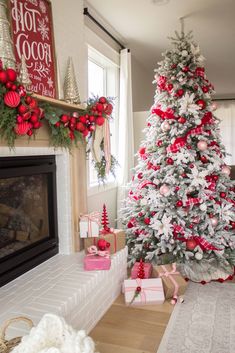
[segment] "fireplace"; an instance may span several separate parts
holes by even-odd
[[[1,157],[0,160],[0,286],[8,282],[34,267],[59,252],[58,251],[57,207],[56,184],[56,167],[55,156],[50,155],[40,156]]]

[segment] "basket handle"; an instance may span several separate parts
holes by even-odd
[[[6,331],[7,329],[12,323],[21,321],[25,321],[29,326],[31,329],[34,326],[32,320],[28,318],[21,316],[23,317],[18,317],[10,319],[4,322],[0,330],[0,342],[5,340]]]

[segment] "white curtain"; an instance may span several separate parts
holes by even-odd
[[[126,184],[130,181],[131,175],[131,170],[134,166],[134,144],[133,121],[132,94],[131,62],[131,54],[127,49],[121,50],[120,59],[120,88],[119,111],[119,130],[118,153],[118,161],[120,165],[118,177],[117,202],[117,213],[119,218],[119,212],[121,205],[122,200],[127,196],[127,191]],[[118,228],[121,224],[120,219],[118,221]]]
[[[226,152],[230,154],[230,156],[227,156],[225,160],[226,164],[231,165],[235,165],[235,100],[233,101],[220,101],[217,103],[218,107],[216,111],[215,112],[215,116],[216,116],[221,120],[220,129],[221,133],[222,141],[226,149]]]

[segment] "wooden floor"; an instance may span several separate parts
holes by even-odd
[[[173,306],[167,301],[162,305],[135,307],[130,307],[126,306],[122,294],[118,298],[92,331],[90,335],[95,341],[97,345],[95,350],[101,353],[156,353],[162,337],[173,309]]]

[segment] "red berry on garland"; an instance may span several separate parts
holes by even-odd
[[[79,119],[80,122],[85,124],[87,119],[86,120],[85,116],[80,116]]]
[[[200,99],[196,101],[196,104],[199,105],[199,106],[201,110],[205,109],[206,105],[206,102],[204,100]]]
[[[75,139],[75,135],[74,134],[70,129],[69,133],[69,137],[72,141],[73,140]]]
[[[149,219],[148,217],[144,219],[144,223],[147,225],[151,224],[150,223],[150,217]]]
[[[63,121],[64,125],[66,123],[69,121],[69,116],[65,114],[64,114],[62,115],[61,115],[60,119],[62,123]]]
[[[86,126],[81,122],[77,122],[79,123],[76,123],[76,130],[82,132],[86,130]]]
[[[15,70],[11,68],[8,68],[6,71],[7,76],[8,80],[12,82],[16,81],[17,75]]]
[[[27,112],[28,111],[28,107],[24,106],[26,105],[21,104],[18,108],[18,112],[21,114],[23,114]]]
[[[99,103],[96,104],[96,109],[98,112],[102,112],[104,107],[103,108],[103,104]]]
[[[184,124],[186,121],[187,120],[183,117],[180,117],[178,120],[179,123]]]
[[[220,196],[221,198],[225,198],[226,197],[226,193],[224,192],[220,192]]]
[[[31,109],[35,109],[38,105],[38,104],[37,100],[36,100],[32,98],[30,103],[29,104],[29,105]]]
[[[101,126],[104,124],[105,120],[105,118],[103,118],[102,116],[95,119],[97,120],[95,121],[96,125]]]
[[[90,130],[88,131],[95,131],[96,127],[95,125],[90,125],[88,129]]]
[[[166,163],[169,165],[173,165],[174,163],[173,159],[171,158],[167,158]]]
[[[75,130],[76,125],[74,123],[70,122],[69,125],[70,130],[73,130],[71,131]]]
[[[59,121],[55,123],[55,127],[60,127],[61,123]]]
[[[107,100],[105,97],[100,97],[99,99],[99,103],[104,104],[108,101]]]
[[[27,134],[27,133],[30,128],[30,126],[28,122],[24,122],[22,123],[17,123],[14,129],[15,133],[18,135],[23,135]]]
[[[6,71],[2,70],[0,72],[0,83],[1,83],[5,84],[7,81],[7,76]]]
[[[17,87],[14,83],[11,87],[11,90],[16,91]]]
[[[178,207],[182,207],[183,206],[183,202],[180,200],[179,199],[176,203],[177,208]]]
[[[194,239],[190,239],[186,241],[186,248],[189,250],[194,250],[197,245],[196,241]]]
[[[18,93],[14,91],[11,91],[7,92],[4,96],[4,101],[5,105],[9,106],[9,107],[13,108],[17,107],[20,103],[20,97]]]
[[[85,138],[89,133],[89,130],[87,129],[85,129],[82,133]]]
[[[25,112],[27,113],[22,114],[23,120],[25,120],[25,121],[29,119],[31,117],[31,113],[29,112]]]
[[[31,130],[28,130],[27,134],[28,136],[32,136],[33,134],[33,130],[29,129]]]
[[[22,116],[19,115],[18,114],[16,119],[17,123],[22,123],[24,120]]]

